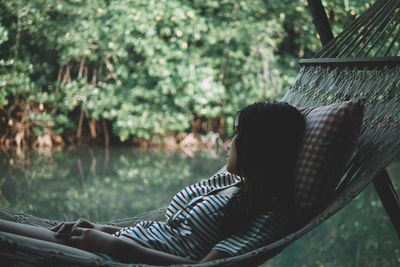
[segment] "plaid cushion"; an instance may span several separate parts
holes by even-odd
[[[295,168],[294,175],[295,206],[298,222],[302,224],[306,222],[310,219],[325,205],[327,200],[331,197],[335,187],[344,173],[344,168],[352,153],[359,136],[362,124],[364,106],[364,102],[362,99],[332,104],[325,106],[306,108],[297,107],[304,116],[306,123],[306,127]]]

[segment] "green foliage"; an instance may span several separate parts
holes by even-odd
[[[67,134],[69,128],[79,132],[89,122],[107,121],[112,127],[112,134],[122,140],[127,140],[133,137],[148,140],[173,133],[197,130],[192,128],[193,121],[219,121],[219,128],[226,132],[231,126],[232,119],[240,108],[255,101],[280,98],[285,92],[285,88],[292,82],[297,71],[296,62],[298,58],[311,56],[320,47],[318,39],[305,1],[230,1],[205,0],[201,1],[163,0],[116,0],[62,1],[42,0],[34,1],[22,0],[8,1],[2,0],[0,6],[0,106],[5,112],[1,115],[3,124],[11,120],[24,125],[25,132],[34,131],[34,136],[45,132]],[[336,33],[366,6],[367,0],[343,1],[327,1],[328,13]],[[38,121],[45,117],[48,123],[43,127]],[[0,133],[17,133],[18,129]]]

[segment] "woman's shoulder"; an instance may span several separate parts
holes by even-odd
[[[245,179],[241,177],[230,173],[226,171],[221,171],[223,172],[219,172],[208,178],[190,185],[186,186],[183,190],[209,189],[210,190],[218,188],[222,188],[236,184],[240,183],[241,182]]]
[[[222,171],[215,174],[206,180],[210,181],[214,182],[214,181],[218,183],[222,186],[230,185],[233,184],[241,182],[245,180],[243,177],[233,174],[225,170],[226,171]]]
[[[221,171],[208,178],[198,182],[189,185],[185,187],[175,194],[173,198],[175,200],[186,202],[198,196],[205,195],[216,190],[223,189],[233,185],[237,185],[244,180],[242,177],[232,174],[226,171]]]

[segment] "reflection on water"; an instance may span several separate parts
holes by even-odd
[[[193,157],[189,157],[182,153],[167,151],[153,151],[128,148],[115,148],[108,150],[97,148],[87,148],[66,152],[57,152],[45,155],[32,152],[16,156],[12,153],[3,152],[0,158],[0,171],[1,187],[0,204],[9,207],[43,217],[58,219],[70,219],[80,217],[84,217],[94,221],[101,221],[124,217],[130,217],[166,205],[170,200],[176,191],[185,186],[203,179],[211,175],[225,163],[223,157],[209,152],[199,152]]]
[[[178,152],[141,150],[129,148],[112,148],[108,150],[92,147],[48,154],[1,152],[0,157],[0,205],[27,212],[42,217],[67,220],[84,217],[94,221],[100,221],[133,216],[162,206],[168,203],[175,192],[187,185],[208,177],[224,164],[224,153],[217,155],[210,152],[199,152],[190,157]],[[371,185],[346,207],[330,219],[290,246],[272,260],[262,266],[267,267],[289,267],[308,266],[324,267],[370,266],[383,267],[400,266],[400,246],[394,230]],[[388,168],[396,188],[400,192],[400,160],[395,163]]]

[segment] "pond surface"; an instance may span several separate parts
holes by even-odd
[[[133,216],[166,205],[177,191],[187,185],[209,177],[225,164],[225,152],[198,152],[190,156],[183,153],[159,150],[144,150],[120,147],[107,149],[91,147],[46,154],[31,152],[19,153],[7,151],[0,152],[0,205],[26,212],[38,216],[53,219],[70,220],[83,217],[93,221],[102,221]],[[372,184],[350,204],[324,223],[294,243],[273,259],[263,265],[265,267],[321,267],[374,266],[379,267],[400,266],[400,246],[396,233],[379,201]],[[388,168],[396,189],[400,192],[400,159]]]

